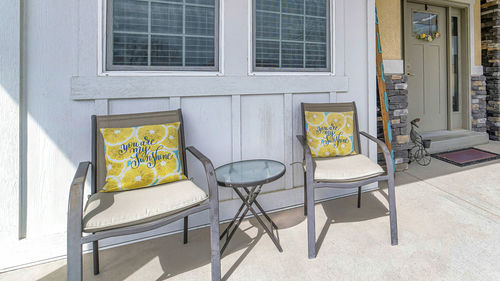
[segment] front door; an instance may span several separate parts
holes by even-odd
[[[408,77],[408,121],[418,118],[421,118],[420,127],[422,131],[426,131],[447,130],[448,116],[448,101],[447,90],[448,86],[447,65],[447,36],[446,32],[447,28],[447,17],[445,8],[428,5],[412,3],[407,3],[404,20],[405,36],[405,66]]]

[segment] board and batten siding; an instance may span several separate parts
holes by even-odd
[[[271,158],[285,163],[287,171],[284,177],[264,187],[258,202],[268,211],[295,206],[303,203],[302,166],[293,162],[302,162],[302,151],[294,136],[301,132],[300,102],[334,102],[355,101],[358,106],[360,129],[376,135],[376,105],[374,36],[374,0],[332,0],[333,25],[334,74],[271,74],[251,73],[248,66],[251,62],[250,0],[223,0],[221,7],[221,71],[217,74],[199,74],[165,75],[161,73],[102,73],[102,32],[99,28],[103,4],[101,0],[69,0],[48,2],[31,2],[24,7],[23,54],[24,96],[27,148],[26,176],[27,210],[27,234],[24,240],[10,239],[1,242],[6,253],[0,257],[0,270],[46,259],[62,257],[66,254],[66,219],[69,185],[79,162],[90,160],[90,115],[95,114],[114,114],[168,110],[182,108],[184,117],[187,145],[194,145],[211,159],[216,167],[232,161],[256,158]],[[181,230],[181,221],[147,233],[103,240],[101,246],[107,246]],[[232,190],[220,188],[221,220],[231,219],[241,203]],[[188,163],[193,180],[206,190],[206,183],[201,164],[188,154]],[[317,200],[348,194],[355,191],[320,189],[317,193]],[[190,217],[190,227],[202,226],[208,222],[208,213],[201,213]],[[376,146],[362,140],[363,153],[376,158]],[[12,202],[18,202],[19,198],[11,198]]]

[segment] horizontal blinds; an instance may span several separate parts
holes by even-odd
[[[112,0],[112,36],[113,40],[112,47],[112,65],[119,66],[131,66],[196,67],[215,67],[215,60],[216,28],[215,24],[216,14],[216,0]]]
[[[328,5],[327,0],[255,0],[255,66],[262,68],[288,68],[311,69],[326,69],[328,66],[327,62],[328,42],[327,27],[328,21]]]

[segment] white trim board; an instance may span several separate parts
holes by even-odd
[[[384,70],[385,74],[403,74],[404,72],[404,60],[385,60],[383,61],[384,65]]]
[[[478,76],[483,75],[483,66],[471,66],[471,75],[474,76]]]
[[[214,96],[242,94],[240,95],[263,94],[341,92],[346,92],[348,88],[348,78],[332,76],[304,76],[261,76],[257,77],[239,76],[209,77],[72,77],[71,84],[71,99],[76,100],[140,98],[181,96]]]

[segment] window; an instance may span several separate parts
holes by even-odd
[[[107,70],[199,70],[214,71],[218,70],[218,0],[107,0]]]
[[[432,34],[436,33],[438,29],[437,16],[438,15],[426,12],[413,12],[413,32],[417,34]]]
[[[330,46],[329,29],[330,23],[329,0],[254,0],[253,29],[253,68],[257,71],[330,71]]]

